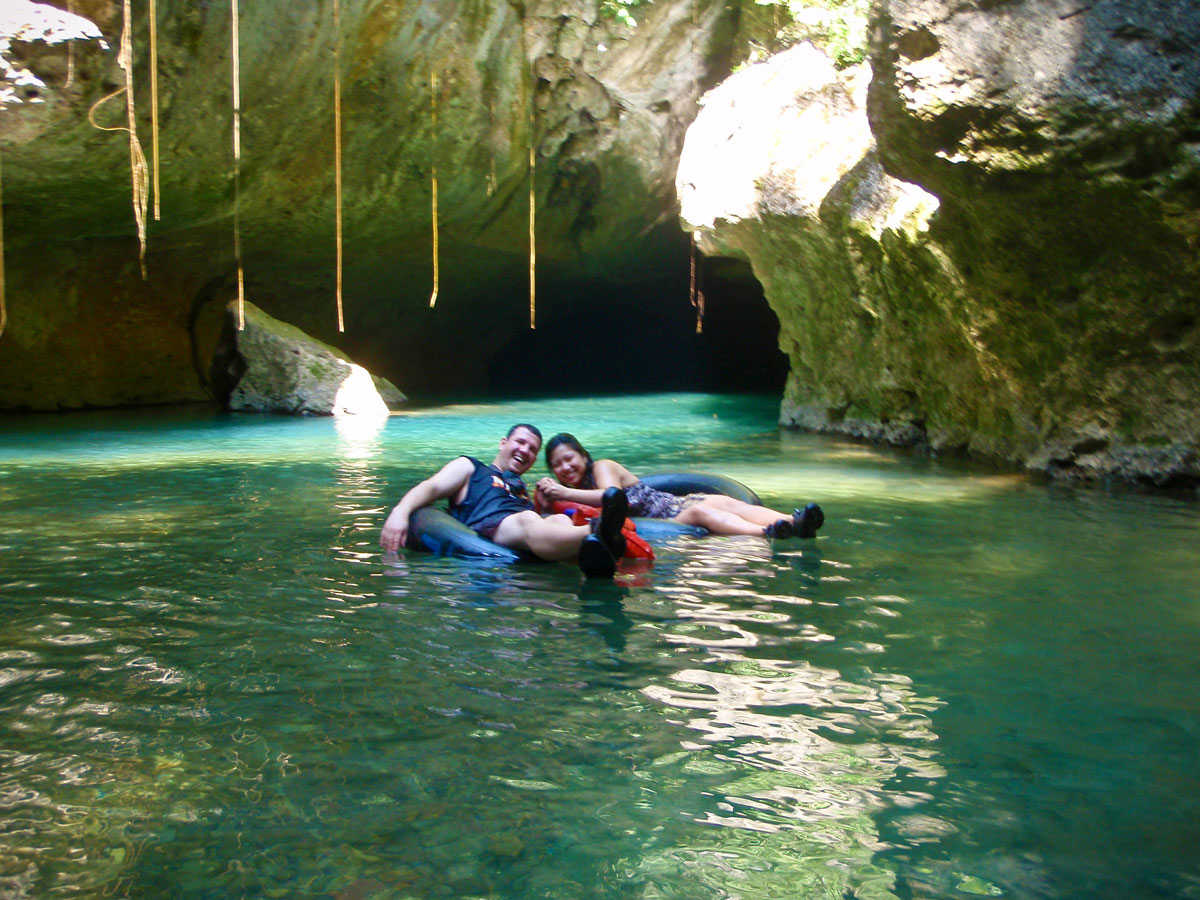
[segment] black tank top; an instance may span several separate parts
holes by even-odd
[[[473,530],[477,530],[496,524],[508,515],[532,509],[533,505],[528,496],[526,485],[516,473],[502,472],[494,466],[485,464],[472,457],[466,457],[474,467],[463,502],[459,504],[450,503],[449,512],[451,516]]]

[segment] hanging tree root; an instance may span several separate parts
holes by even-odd
[[[146,246],[146,218],[148,203],[149,186],[147,162],[136,132],[136,121],[133,88],[133,72],[131,42],[131,21],[130,0],[124,0],[123,9],[124,20],[118,56],[118,63],[125,73],[125,85],[98,100],[89,110],[88,119],[92,126],[102,131],[126,131],[129,135],[133,212],[139,240],[139,259],[143,280],[146,276],[145,262]],[[95,113],[100,106],[124,91],[126,98],[127,126],[102,126],[96,122]]]
[[[335,219],[336,241],[336,307],[338,333],[345,332],[343,302],[343,205],[342,182],[342,124],[340,67],[341,47],[340,6],[338,0],[334,0],[333,8],[334,24],[334,127],[335,153]]]
[[[432,290],[429,302],[429,308],[434,308],[438,296],[440,276],[439,255],[438,185],[437,166],[438,106],[437,104],[438,80],[436,71],[431,73],[431,96],[432,152],[433,160],[431,168],[432,206],[432,259],[433,279]]]

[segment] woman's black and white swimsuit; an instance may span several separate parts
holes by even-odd
[[[708,494],[694,493],[681,496],[656,489],[641,480],[625,490],[629,504],[629,515],[657,519],[674,519],[685,509],[696,503],[704,501]]]

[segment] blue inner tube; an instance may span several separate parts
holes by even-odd
[[[443,508],[423,506],[410,516],[408,547],[414,550],[430,552],[439,555],[484,558],[503,563],[537,561],[537,557],[502,546],[482,537],[453,518]],[[724,476],[699,473],[663,473],[646,476],[642,480],[659,490],[674,494],[703,493],[724,494],[755,505],[762,505],[756,494],[747,486]],[[650,541],[686,535],[702,536],[709,533],[706,529],[666,520],[635,517],[638,534]]]
[[[523,554],[482,537],[452,517],[444,509],[436,507],[423,507],[413,512],[409,521],[409,533],[407,546],[411,549],[425,551],[444,556],[460,556],[486,558],[502,563],[511,563],[536,559],[530,554]]]
[[[756,493],[744,484],[726,476],[701,473],[663,473],[645,476],[641,480],[656,489],[678,495],[693,493],[722,494],[756,506],[763,505]]]

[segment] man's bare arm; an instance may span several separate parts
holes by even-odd
[[[380,544],[385,550],[394,552],[407,543],[410,517],[413,511],[445,498],[456,496],[467,483],[473,471],[473,464],[465,457],[458,457],[447,464],[434,475],[411,488],[389,514],[381,533]]]

